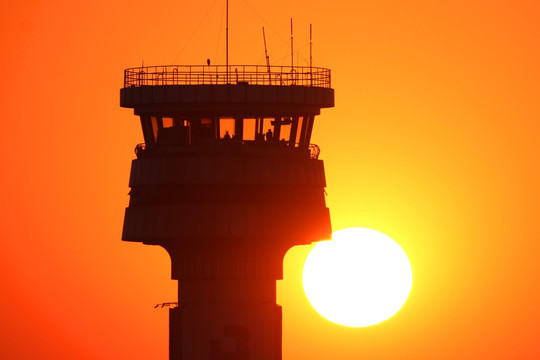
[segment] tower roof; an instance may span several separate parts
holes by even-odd
[[[318,114],[321,108],[334,107],[334,91],[331,87],[331,77],[330,70],[325,68],[246,65],[229,65],[228,67],[220,65],[205,66],[199,65],[166,65],[158,66],[141,67],[126,69],[124,73],[124,86],[121,90],[121,107],[134,108],[136,115],[158,110],[164,111],[235,113],[241,112],[263,114],[281,112],[285,114],[304,113]]]

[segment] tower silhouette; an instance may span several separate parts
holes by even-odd
[[[324,195],[325,179],[323,162],[318,160],[319,148],[310,142],[315,117],[322,109],[334,105],[334,91],[330,86],[330,69],[310,67],[230,66],[173,66],[126,68],[120,102],[122,107],[131,108],[140,118],[145,143],[137,145],[130,175],[130,200],[125,215],[122,240],[165,247],[171,258],[172,278],[178,280],[178,306],[169,310],[169,355],[171,360],[272,360],[281,359],[282,312],[276,301],[276,280],[282,279],[282,259],[290,247],[331,238],[331,225]]]

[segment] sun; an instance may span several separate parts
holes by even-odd
[[[410,292],[412,284],[412,269],[407,256],[399,244],[383,233],[368,228],[348,228],[333,233],[333,240],[320,242],[313,247],[306,259],[303,271],[303,286],[308,299],[317,312],[327,319],[338,324],[351,327],[362,327],[377,324],[393,316],[404,304]]]

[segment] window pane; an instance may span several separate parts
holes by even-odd
[[[220,118],[220,138],[223,139],[225,138],[226,134],[228,134],[228,138],[231,138],[235,136],[235,119],[233,118]]]
[[[289,141],[290,139],[291,126],[291,122],[292,122],[290,118],[283,118],[281,123],[280,136],[280,140]]]
[[[250,141],[255,140],[256,126],[256,119],[254,118],[245,118],[244,121],[244,127],[243,140],[246,140]]]
[[[271,140],[273,140],[274,130],[274,126],[271,124],[274,120],[274,118],[266,118],[265,116],[263,124],[263,131],[264,139],[268,141]]]
[[[168,128],[173,126],[173,118],[171,117],[164,117],[162,118],[163,126],[164,128]]]
[[[298,126],[296,136],[296,143],[298,144],[300,141],[301,136],[303,127],[304,125],[304,119],[301,115],[298,119]]]
[[[157,117],[155,116],[151,116],[152,132],[153,132],[154,142],[158,141],[157,140],[158,130],[158,124]]]

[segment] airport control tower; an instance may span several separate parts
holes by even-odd
[[[130,175],[130,201],[125,213],[122,240],[162,246],[171,256],[172,278],[178,280],[178,306],[170,310],[170,360],[281,360],[282,311],[276,302],[276,280],[282,279],[282,260],[289,248],[331,238],[330,214],[325,204],[325,174],[318,147],[310,142],[315,116],[334,104],[334,91],[331,87],[330,70],[322,68],[230,65],[224,66],[179,66],[134,67],[126,70],[120,101],[122,107],[133,108],[141,123],[145,143],[137,145]]]

